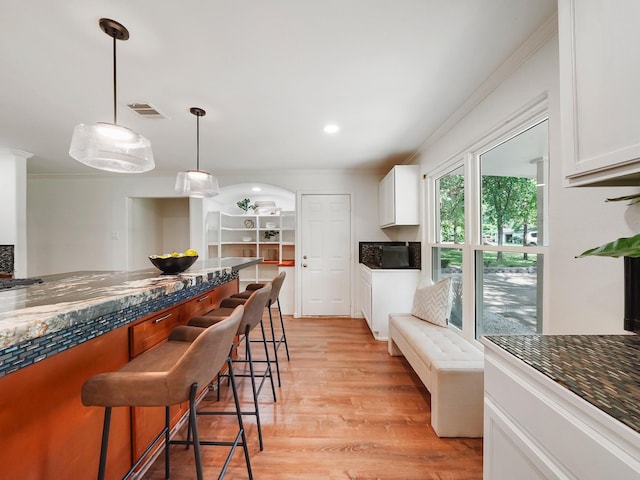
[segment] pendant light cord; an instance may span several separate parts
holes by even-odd
[[[114,121],[114,125],[117,125],[117,89],[116,84],[117,86],[116,71],[116,42],[117,40],[115,36],[113,38],[113,95],[114,101],[113,99]]]
[[[197,119],[197,166],[196,170],[200,171],[199,170],[199,123],[200,115],[196,115]]]
[[[190,110],[191,113],[196,116],[197,121],[197,125],[196,152],[196,156],[197,162],[196,171],[200,171],[199,166],[199,140],[200,136],[199,127],[199,123],[200,117],[205,115],[206,113],[204,110],[198,107],[191,107]]]

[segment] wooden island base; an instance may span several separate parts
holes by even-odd
[[[117,370],[134,356],[166,339],[169,331],[158,318],[171,314],[172,324],[185,324],[191,316],[201,314],[219,306],[220,301],[238,291],[238,280],[233,280],[195,297],[137,320],[51,357],[0,378],[0,436],[2,443],[0,450],[0,479],[38,480],[69,479],[79,480],[95,478],[97,473],[104,408],[82,406],[80,394],[82,384],[92,375],[103,372]],[[154,409],[121,407],[113,410],[108,457],[107,478],[120,480],[146,446],[146,439],[160,431],[163,422],[146,421],[148,416],[155,420]],[[185,409],[175,408],[174,423],[181,417]]]

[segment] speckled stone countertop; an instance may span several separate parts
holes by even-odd
[[[583,399],[639,433],[640,433],[640,335],[512,335],[483,337],[483,343],[491,342],[545,375]]]
[[[154,308],[160,308],[181,301],[184,296],[195,295],[236,278],[238,270],[260,263],[261,258],[226,257],[221,259],[199,260],[185,272],[174,275],[165,275],[155,268],[129,272],[101,272],[91,271],[42,276],[43,283],[0,291],[0,377],[8,365],[19,352],[22,357],[29,357],[29,350],[42,347],[41,343],[49,337],[64,334],[70,329],[76,329],[72,336],[80,337],[78,331],[86,323],[99,319],[103,323],[110,323],[115,316],[119,316],[117,320],[122,324],[149,313]],[[68,346],[58,346],[59,340],[53,339],[48,342],[60,351]],[[82,334],[92,336],[100,335],[99,331]],[[41,356],[50,356],[52,352],[46,351]]]

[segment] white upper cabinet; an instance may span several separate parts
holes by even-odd
[[[559,0],[558,7],[559,25],[562,153],[566,186],[594,185],[640,185],[640,64],[637,59],[640,48],[640,0]]]
[[[379,188],[379,222],[381,228],[402,225],[419,225],[419,165],[397,165],[388,173],[380,183]]]

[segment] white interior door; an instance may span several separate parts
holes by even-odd
[[[350,195],[313,194],[307,195],[302,194],[301,199],[301,235],[300,239],[301,253],[301,316],[349,316],[351,308],[351,226]]]

